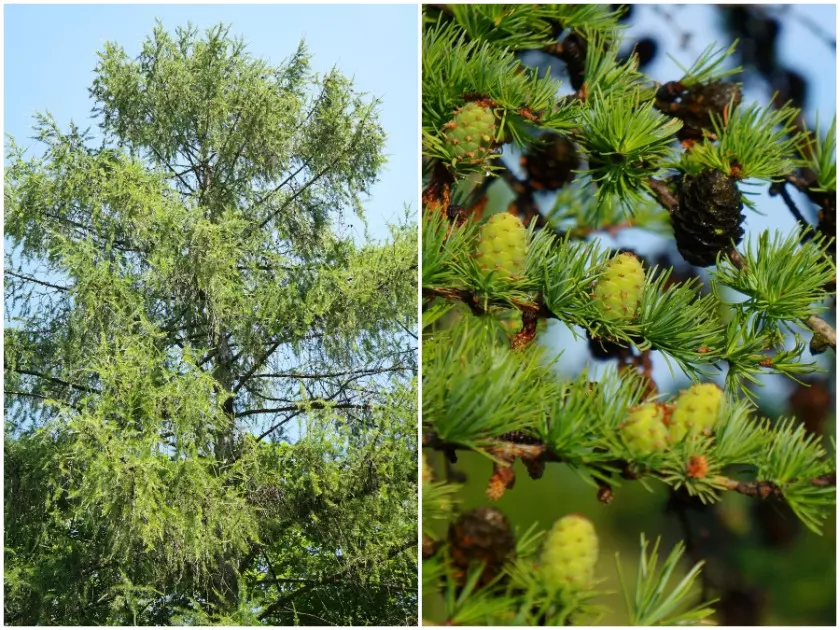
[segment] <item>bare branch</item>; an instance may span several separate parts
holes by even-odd
[[[99,394],[102,392],[99,390],[85,386],[72,383],[56,377],[25,368],[17,368],[4,365],[4,370],[26,375],[33,376],[61,385],[82,391]]]
[[[9,276],[21,279],[22,280],[36,284],[64,292],[71,290],[72,287],[63,286],[50,283],[36,278],[13,272],[5,268],[4,273]]]
[[[282,407],[246,410],[235,414],[237,418],[255,415],[274,413],[293,412],[304,412],[310,409],[316,410],[329,409],[369,409],[370,405],[366,404],[346,403],[339,403],[333,404],[316,401],[302,401],[293,405]]]

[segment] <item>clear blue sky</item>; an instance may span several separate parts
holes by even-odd
[[[74,5],[6,5],[5,11],[5,66],[4,133],[13,135],[21,145],[36,148],[30,138],[33,112],[49,110],[64,129],[71,119],[83,128],[96,126],[90,115],[92,104],[87,91],[93,78],[97,52],[109,41],[118,42],[132,57],[138,53],[142,42],[151,32],[158,17],[169,31],[190,21],[203,30],[221,22],[231,25],[231,34],[244,37],[251,54],[278,64],[293,53],[302,37],[313,55],[313,69],[322,74],[337,65],[344,75],[354,77],[357,89],[383,100],[380,120],[389,137],[385,149],[390,158],[365,208],[372,235],[385,237],[384,222],[401,218],[405,203],[416,212],[419,171],[418,80],[418,8],[411,5]]]

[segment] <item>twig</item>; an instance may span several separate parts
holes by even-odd
[[[567,460],[553,452],[549,446],[534,438],[521,433],[510,433],[498,439],[488,441],[482,450],[493,456],[497,461],[501,461],[512,471],[512,466],[516,459],[521,459],[530,467],[535,461],[563,463]],[[715,484],[724,489],[748,496],[758,497],[763,499],[772,496],[783,496],[782,489],[772,481],[739,481],[718,475],[714,480]],[[475,450],[469,447],[444,442],[432,430],[423,433],[423,447],[450,453],[460,450]],[[630,462],[615,460],[601,463],[598,467],[608,474],[619,471],[625,478],[637,478],[630,468]],[[815,486],[828,487],[836,485],[836,473],[832,472],[813,479],[810,483]],[[507,473],[505,481],[508,488],[513,484],[511,473]],[[660,475],[655,471],[648,471],[652,476]]]
[[[482,306],[482,302],[467,289],[423,287],[423,298],[442,297],[451,300],[462,301],[473,309],[475,314],[482,314],[489,310]],[[536,313],[538,317],[560,319],[543,302],[539,295],[534,302],[523,302],[515,300],[507,301],[498,301],[490,300],[486,306],[496,306],[506,309],[511,308],[511,304],[523,313]]]
[[[679,205],[678,199],[671,191],[665,182],[651,177],[647,182],[656,199],[669,213],[673,214],[677,209]]]
[[[816,315],[812,315],[806,319],[801,320],[803,324],[815,333],[823,336],[830,347],[836,350],[836,331],[832,326]],[[735,267],[744,272],[748,271],[746,264],[742,256],[735,249],[731,249],[728,253],[729,259]]]
[[[82,385],[76,384],[53,376],[25,368],[17,368],[4,365],[4,370],[20,374],[37,377],[52,382],[56,384],[90,393],[101,394],[100,390]]]
[[[782,182],[771,184],[769,191],[770,196],[780,195],[790,211],[800,226],[801,232],[801,237],[800,242],[804,242],[808,240],[813,236],[814,232],[813,228],[807,220],[803,216],[790,195],[786,187],[789,181],[782,181]]]
[[[828,342],[831,347],[836,350],[836,332],[834,328],[822,319],[815,315],[813,315],[804,320],[804,324],[816,334],[822,335]]]
[[[17,278],[29,282],[64,292],[71,290],[72,287],[57,285],[32,277],[16,273],[6,269],[4,271],[5,275]]]

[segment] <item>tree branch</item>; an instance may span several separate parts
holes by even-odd
[[[371,107],[359,125],[355,135],[344,151],[335,158],[314,177],[307,182],[301,189],[297,191],[274,212],[273,212],[259,224],[259,229],[264,229],[269,222],[276,216],[284,210],[305,191],[335,167],[344,155],[354,148],[359,140],[372,110]]]
[[[258,437],[257,435],[256,441],[259,442],[266,437],[292,420],[297,417],[303,412],[298,411],[285,418],[281,421],[272,425],[271,427],[262,433]]]
[[[254,361],[253,365],[249,368],[232,389],[232,393],[236,394],[242,387],[253,375],[256,371],[275,351],[281,344],[283,340],[275,340],[258,360]]]
[[[834,328],[822,319],[815,315],[812,315],[806,319],[800,321],[815,333],[823,336],[830,347],[836,350],[836,332]],[[729,259],[736,268],[743,271],[747,270],[744,258],[735,250],[733,249],[728,252]]]
[[[5,390],[5,395],[14,395],[33,398],[41,400],[50,400],[50,397],[39,394],[32,392],[26,392],[11,390]],[[66,404],[75,410],[81,412],[81,408],[76,405],[69,403],[64,403]]]
[[[832,326],[816,315],[813,315],[804,320],[804,324],[816,334],[822,335],[831,347],[836,350],[836,331]]]
[[[170,172],[174,177],[178,179],[189,192],[194,195],[197,192],[184,180],[182,175],[166,161],[156,147],[150,144],[149,147],[156,157]],[[195,166],[191,162],[191,168],[186,171],[187,172],[194,170]]]
[[[59,291],[66,292],[72,289],[72,287],[63,286],[50,283],[36,278],[13,272],[7,269],[4,269],[5,275],[11,276],[22,280],[43,286],[54,289]]]
[[[512,487],[514,480],[513,463],[520,458],[526,466],[531,477],[535,479],[541,478],[545,462],[563,463],[567,461],[552,451],[548,446],[537,439],[518,433],[511,433],[491,441],[483,450],[494,457],[499,463],[494,464],[494,475],[491,479],[490,484],[503,482],[506,488]],[[775,482],[758,480],[746,482],[733,480],[723,476],[716,476],[713,481],[725,489],[749,496],[766,498],[772,495],[783,497],[783,491]],[[444,442],[432,430],[423,433],[423,447],[440,451],[448,455],[450,460],[455,459],[455,452],[459,450],[473,451],[473,448]],[[617,470],[626,478],[634,479],[639,476],[630,469],[630,462],[616,460],[602,463],[599,467],[609,474]],[[834,486],[836,482],[836,473],[832,472],[811,480],[812,485],[821,487]],[[660,476],[657,471],[647,471],[649,475]]]
[[[284,372],[251,374],[251,378],[283,378],[306,379],[325,379],[351,375],[358,375],[363,376],[394,372],[405,371],[409,368],[398,366],[391,366],[383,368],[352,371],[353,370],[338,372],[316,373]]]
[[[340,403],[332,404],[315,401],[309,402],[300,402],[290,406],[274,408],[255,409],[243,411],[235,414],[236,418],[244,417],[254,415],[289,412],[302,412],[311,409],[317,410],[328,409],[369,409],[370,405],[366,404],[346,403]]]
[[[647,182],[657,202],[666,209],[669,213],[673,214],[679,206],[679,202],[677,198],[664,181],[650,177]]]
[[[90,393],[102,394],[100,390],[81,385],[75,384],[65,380],[29,369],[23,368],[15,368],[4,365],[4,370],[21,374],[38,377],[52,382],[61,385]]]
[[[349,564],[330,576],[323,576],[304,586],[280,598],[258,615],[258,620],[263,621],[283,606],[294,599],[313,590],[323,585],[333,584],[338,582],[355,568],[360,565],[368,562],[368,559],[364,559]],[[410,540],[388,551],[384,560],[386,562],[392,559],[401,553],[417,545],[417,540]]]

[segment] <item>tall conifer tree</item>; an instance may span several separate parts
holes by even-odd
[[[115,43],[101,51],[90,93],[101,132],[97,138],[73,125],[63,131],[49,115],[38,115],[35,133],[44,153],[32,158],[12,140],[8,144],[5,186],[6,238],[5,413],[6,622],[13,624],[406,624],[416,617],[416,229],[409,217],[383,241],[353,239],[346,227],[347,212],[362,215],[362,203],[385,163],[378,102],[361,96],[338,70],[318,78],[303,44],[279,67],[252,57],[223,25],[201,34],[191,26],[169,33],[159,24],[134,59]]]

